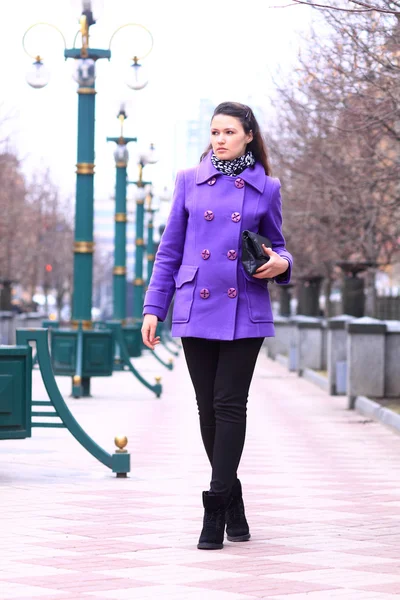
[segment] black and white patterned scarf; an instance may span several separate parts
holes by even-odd
[[[222,160],[218,159],[216,155],[212,152],[211,159],[212,163],[217,170],[225,174],[233,177],[238,175],[244,171],[248,167],[252,167],[256,162],[252,152],[250,150],[244,155],[236,158],[232,160]]]

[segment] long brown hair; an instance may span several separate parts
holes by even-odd
[[[216,107],[212,116],[211,121],[217,114],[222,114],[236,118],[240,121],[246,134],[253,132],[253,140],[247,144],[247,150],[251,150],[257,162],[261,163],[264,168],[266,175],[271,175],[271,169],[268,158],[268,154],[265,142],[261,134],[259,125],[255,116],[252,110],[249,106],[235,102],[223,102]],[[211,142],[208,147],[202,155],[200,160],[203,160],[208,153],[212,148]]]

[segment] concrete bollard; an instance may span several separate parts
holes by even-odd
[[[40,313],[34,312],[29,312],[31,313],[26,313],[26,317],[25,326],[29,328],[41,328],[43,319],[44,319],[44,315]]]
[[[267,337],[264,339],[263,348],[265,349],[266,355],[267,357],[272,359],[275,360],[276,356],[276,338],[274,337]]]
[[[267,350],[267,355],[275,360],[278,355],[282,358],[278,359],[291,371],[296,370],[294,352],[296,341],[296,326],[294,321],[298,321],[298,317],[291,317],[278,316],[274,318],[275,330],[275,338],[267,338],[265,343]]]
[[[356,396],[366,396],[372,398],[384,398],[385,390],[385,341],[386,323],[369,317],[364,317],[350,321],[345,325],[348,333],[347,346],[347,385],[348,409],[354,409]]]
[[[346,394],[346,379],[342,376],[346,372],[347,356],[347,338],[348,334],[346,328],[346,323],[354,320],[353,316],[344,314],[329,319],[327,323],[327,359],[328,381],[328,390],[331,395]]]
[[[384,322],[386,325],[385,348],[385,364],[384,377],[385,381],[384,392],[385,397],[400,397],[400,321],[392,321],[388,320]]]
[[[323,325],[321,319],[314,317],[298,316],[291,319],[295,323],[296,329],[295,346],[296,360],[295,368],[301,377],[304,369],[308,368],[316,370],[322,370],[322,349],[323,345],[322,336],[322,329]]]
[[[328,336],[327,321],[326,319],[322,319],[321,323],[322,327],[322,341],[321,362],[321,368],[323,371],[327,371],[327,340]]]
[[[289,318],[281,316],[277,316],[274,321],[275,327],[275,338],[269,338],[274,340],[273,358],[275,358],[277,354],[288,356],[289,352],[290,339]]]
[[[295,315],[297,316],[290,317],[287,329],[287,342],[288,368],[290,372],[296,372],[297,370],[298,359],[297,346],[298,342],[297,335],[297,323],[301,320],[306,317]]]
[[[0,311],[0,345],[11,345],[15,344],[15,324],[14,326],[15,316],[12,311]]]

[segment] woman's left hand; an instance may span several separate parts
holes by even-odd
[[[288,269],[289,265],[289,261],[282,257],[277,253],[270,248],[268,248],[263,244],[262,246],[265,254],[269,256],[271,259],[257,270],[253,277],[258,279],[273,278],[284,273]]]

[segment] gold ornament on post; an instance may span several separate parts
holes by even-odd
[[[88,20],[86,15],[82,14],[80,20],[80,31],[82,38],[81,58],[86,58],[88,57],[89,37],[89,27]]]
[[[117,448],[116,453],[127,453],[127,451],[126,447],[128,443],[128,438],[125,436],[116,436],[114,440],[114,442]]]

